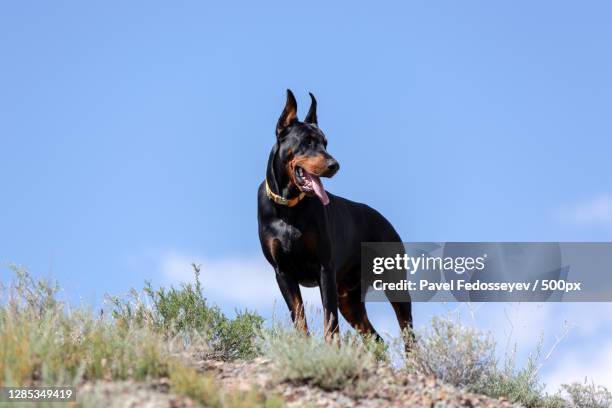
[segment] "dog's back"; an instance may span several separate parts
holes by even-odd
[[[334,262],[338,271],[360,262],[361,242],[401,242],[401,238],[389,221],[381,214],[370,206],[328,193],[330,200],[330,204],[326,206],[327,218],[333,238],[332,242]]]

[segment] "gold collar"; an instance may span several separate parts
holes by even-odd
[[[303,191],[298,196],[291,199],[286,199],[279,195],[274,193],[269,186],[268,182],[266,177],[265,183],[266,193],[269,199],[280,205],[284,205],[290,207],[297,205],[306,195]]]

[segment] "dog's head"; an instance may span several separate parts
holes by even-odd
[[[278,146],[277,154],[280,161],[284,164],[284,168],[290,181],[301,191],[309,195],[316,195],[325,206],[329,203],[329,199],[320,180],[320,177],[332,177],[339,169],[339,164],[326,150],[327,140],[323,132],[319,129],[317,121],[317,101],[310,92],[311,102],[310,110],[302,123],[297,119],[297,102],[292,92],[288,89],[286,104],[276,126],[276,134]]]

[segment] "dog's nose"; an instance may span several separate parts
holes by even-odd
[[[328,159],[326,163],[327,165],[327,170],[334,173],[338,171],[340,166],[339,167],[339,163],[334,159]]]

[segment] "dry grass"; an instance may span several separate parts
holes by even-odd
[[[584,384],[577,383],[567,384],[563,385],[563,389],[568,395],[569,406],[573,408],[608,408],[612,407],[612,393],[603,386],[597,386],[592,383],[585,382]]]
[[[495,350],[496,346],[491,334],[462,324],[457,316],[445,317],[433,317],[430,328],[419,333],[415,333],[415,341],[412,352],[405,356],[405,363],[408,371],[426,375],[432,375],[446,382],[469,391],[490,396],[494,398],[505,398],[513,402],[517,402],[527,407],[540,407],[546,405],[549,397],[544,394],[544,387],[539,380],[537,363],[540,355],[540,347],[529,357],[526,365],[518,370],[515,365],[515,350],[508,352],[502,368],[498,363]]]
[[[572,384],[563,386],[566,396],[559,393],[552,395],[546,394],[539,375],[541,364],[542,339],[534,352],[530,354],[525,365],[518,368],[515,363],[516,347],[506,353],[504,363],[500,365],[495,356],[495,343],[490,334],[462,324],[457,317],[440,318],[436,317],[432,319],[430,328],[413,334],[416,339],[412,352],[404,356],[405,367],[408,371],[424,375],[432,375],[442,380],[471,392],[482,394],[495,398],[503,398],[529,408],[535,407],[552,408],[612,408],[612,394],[603,386]]]
[[[127,326],[108,319],[94,317],[89,311],[69,309],[57,296],[58,287],[43,281],[34,281],[23,269],[15,269],[16,279],[10,287],[4,290],[3,306],[0,310],[0,343],[4,345],[0,350],[0,383],[7,385],[45,384],[49,385],[63,383],[72,384],[81,380],[94,379],[144,379],[168,375],[168,359],[173,355],[188,351],[196,344],[194,336],[189,343],[181,341],[177,338],[169,339],[145,326]]]
[[[262,332],[260,346],[264,355],[273,362],[273,373],[277,380],[313,385],[327,390],[340,389],[349,387],[355,389],[363,387],[368,377],[376,368],[381,351],[380,345],[369,339],[365,339],[358,335],[347,333],[344,337],[333,342],[325,341],[322,335],[312,334],[308,336],[288,326],[276,326],[272,329]]]
[[[128,380],[145,381],[149,379],[169,378],[173,392],[190,397],[212,407],[250,407],[277,406],[280,400],[274,397],[266,398],[256,391],[247,393],[221,390],[212,376],[197,372],[183,363],[183,357],[204,352],[209,349],[207,338],[202,333],[190,327],[165,332],[155,325],[136,323],[136,319],[109,319],[78,309],[71,309],[58,298],[58,286],[44,281],[35,281],[24,269],[14,268],[15,279],[8,287],[2,288],[0,311],[0,386],[52,385],[79,385],[85,381],[106,380]]]
[[[193,368],[182,365],[174,365],[170,372],[170,379],[172,386],[172,390],[176,393],[187,396],[199,402],[208,407],[219,408],[223,407],[230,408],[248,408],[263,407],[270,408],[281,407],[283,403],[282,399],[274,395],[266,395],[253,388],[250,392],[242,392],[220,393],[218,390],[218,385],[214,380],[209,377],[204,376]]]
[[[406,356],[406,366],[409,370],[428,376],[432,375],[446,382],[459,387],[465,387],[480,382],[483,377],[487,375],[496,364],[495,355],[495,342],[490,334],[481,332],[471,327],[461,325],[458,320],[436,317],[432,319],[431,328],[416,333],[411,353]]]

